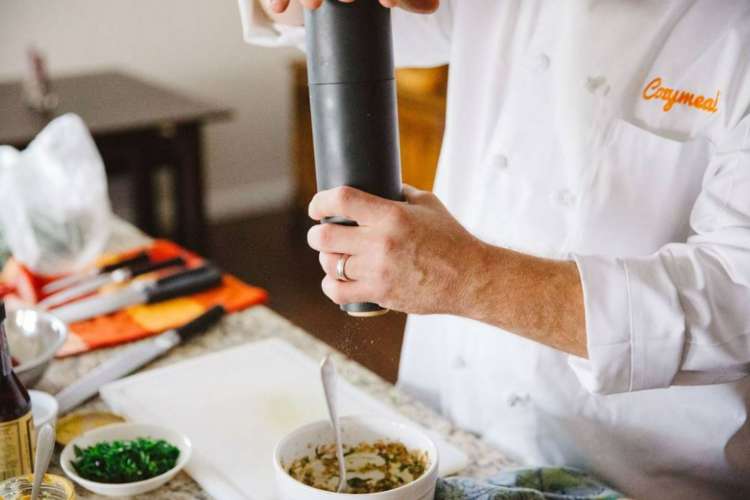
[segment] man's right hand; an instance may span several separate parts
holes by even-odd
[[[323,0],[259,0],[266,12],[272,20],[285,24],[301,24],[302,14],[302,8],[315,9],[322,5]],[[433,12],[438,8],[440,0],[379,0],[382,5],[389,8],[399,7],[413,12],[422,13],[429,13]],[[356,0],[338,0],[344,3],[351,3]]]

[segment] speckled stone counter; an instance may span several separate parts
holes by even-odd
[[[479,477],[492,474],[510,463],[501,453],[473,435],[455,428],[445,419],[426,407],[403,394],[390,384],[360,365],[350,360],[264,306],[258,306],[225,317],[216,327],[188,343],[177,347],[166,356],[142,369],[168,365],[182,360],[246,343],[272,337],[284,339],[315,359],[321,359],[327,353],[332,352],[341,375],[357,386],[394,407],[404,415],[427,428],[434,429],[469,456],[471,465],[460,474]],[[97,351],[55,361],[38,388],[53,393],[85,374],[103,360],[118,352],[122,347]],[[162,488],[136,498],[158,500],[164,499],[177,500],[210,498],[187,474],[181,473]],[[131,226],[116,220],[110,246],[112,250],[122,250],[146,243],[147,239]],[[103,498],[79,487],[77,491],[80,499]],[[95,398],[80,409],[104,408],[103,402]],[[55,473],[64,475],[60,469],[58,454],[52,467]]]

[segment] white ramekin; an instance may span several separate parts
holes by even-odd
[[[138,495],[143,494],[158,488],[173,478],[189,461],[192,451],[192,444],[187,436],[175,430],[153,425],[134,423],[123,423],[121,424],[111,424],[88,431],[74,439],[64,447],[60,457],[61,466],[66,475],[74,482],[93,492],[103,496],[117,497]],[[180,454],[174,467],[160,475],[145,480],[128,483],[103,483],[85,479],[78,475],[71,462],[75,459],[75,447],[85,448],[102,441],[131,440],[144,437],[165,440],[180,450]]]
[[[347,445],[356,445],[363,442],[372,442],[380,440],[402,442],[408,449],[424,451],[429,461],[427,469],[421,477],[411,483],[390,491],[367,494],[344,494],[329,492],[313,488],[294,479],[287,473],[286,468],[292,461],[311,452],[317,445],[334,443],[334,434],[329,421],[325,420],[312,423],[297,429],[284,438],[276,445],[273,457],[278,492],[280,500],[433,500],[438,474],[438,451],[433,441],[420,430],[412,426],[377,417],[363,416],[350,416],[341,418],[343,442]]]

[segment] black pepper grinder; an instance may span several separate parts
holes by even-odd
[[[325,0],[319,9],[305,11],[307,64],[312,121],[317,184],[319,190],[347,185],[387,199],[403,200],[402,191],[395,80],[390,9],[384,7],[376,0],[357,0],[352,3],[342,3],[338,0]],[[352,316],[369,317],[383,314],[388,311],[373,303],[343,304],[342,309]],[[329,217],[322,222],[352,225],[357,223],[342,217]]]

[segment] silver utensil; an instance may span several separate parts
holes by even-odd
[[[321,377],[328,410],[335,436],[336,448],[336,453],[339,466],[339,476],[340,480],[338,485],[337,492],[342,492],[346,485],[346,469],[340,425],[337,403],[337,375],[335,367],[329,355],[327,355],[323,360],[321,364]]]
[[[212,265],[205,265],[200,267],[181,272],[174,273],[162,278],[138,281],[133,282],[118,291],[98,295],[88,299],[83,299],[54,309],[53,314],[66,323],[71,323],[114,312],[133,305],[157,302],[198,292],[219,286],[223,280],[220,271]]]
[[[25,387],[30,388],[36,385],[45,373],[59,348],[63,345],[68,334],[68,329],[66,325],[52,314],[34,309],[19,309],[8,312],[5,325],[11,355],[21,363],[14,370]]]
[[[141,251],[132,256],[112,264],[106,265],[102,267],[89,269],[76,273],[74,273],[46,284],[42,288],[43,294],[50,294],[71,286],[94,277],[100,274],[110,272],[120,268],[141,264],[145,264],[149,262],[149,256],[145,251]]]
[[[58,306],[75,298],[94,291],[102,287],[107,284],[115,282],[123,282],[128,279],[126,267],[107,273],[93,275],[89,278],[82,280],[78,283],[55,293],[38,302],[37,306],[46,310]]]
[[[67,324],[92,318],[101,315],[109,314],[129,306],[140,304],[146,302],[146,290],[150,283],[145,281],[139,281],[131,284],[121,290],[96,296],[90,299],[86,299],[62,306],[54,310],[53,314]]]
[[[105,384],[121,378],[162,355],[177,345],[206,330],[219,320],[227,312],[223,306],[218,304],[179,328],[172,329],[152,338],[133,345],[99,365],[90,372],[74,383],[62,390],[55,396],[58,402],[60,415],[64,414],[98,393],[100,387]]]
[[[54,430],[50,424],[44,424],[38,432],[34,464],[34,470],[31,499],[29,500],[39,500],[41,486],[44,476],[48,468],[54,447],[55,438],[55,434]]]
[[[148,262],[116,269],[112,271],[100,273],[62,290],[48,296],[44,299],[38,302],[37,306],[43,309],[50,309],[93,292],[106,285],[124,283],[138,276],[172,267],[183,266],[186,264],[184,258],[176,257],[176,258],[155,262]]]

